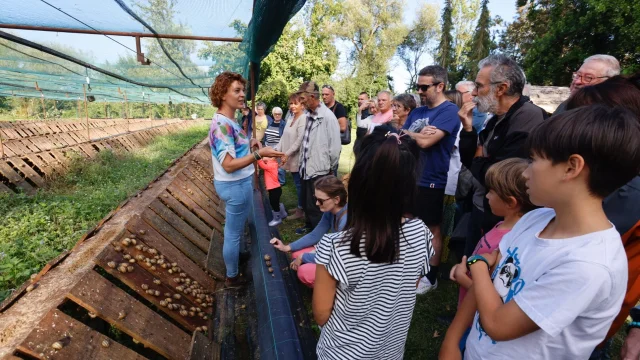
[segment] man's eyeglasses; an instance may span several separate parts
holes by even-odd
[[[332,198],[323,199],[317,198],[314,194],[313,199],[321,205],[325,204],[323,203],[325,202],[331,199]]]
[[[581,79],[582,83],[588,84],[595,80],[596,79],[605,78],[609,78],[609,76],[601,76],[597,77],[592,75],[586,74],[580,74],[576,72],[575,71],[572,75],[572,79],[574,80]]]
[[[436,82],[432,84],[416,84],[416,90],[420,90],[420,91],[424,92],[428,91],[429,88],[433,86],[436,86],[442,82]]]

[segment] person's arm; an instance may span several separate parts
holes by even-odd
[[[436,129],[434,134],[426,134],[420,133],[406,132],[410,137],[414,139],[419,147],[425,149],[433,146],[440,142],[447,134],[443,131],[439,129]]]
[[[490,269],[484,261],[479,261],[471,266],[471,273],[473,280],[472,292],[474,295],[481,320],[481,324],[485,332],[495,341],[506,341],[515,339],[526,335],[539,329],[539,327],[518,305],[515,301],[510,301],[503,303],[501,298],[494,286],[490,276]],[[499,263],[500,257],[497,251],[491,254],[482,254],[489,262],[489,266]]]
[[[312,231],[296,241],[289,244],[290,251],[297,251],[317,244],[322,238],[329,230],[331,225],[331,215],[329,212],[325,212],[317,226]]]
[[[330,168],[332,169],[338,164],[341,151],[340,130],[339,126],[337,121],[328,121],[327,130],[327,134],[330,158]],[[329,118],[325,120],[330,120]]]
[[[312,306],[314,319],[319,326],[322,326],[326,324],[330,317],[332,312],[335,299],[337,283],[336,279],[333,278],[324,265],[317,264],[316,271],[314,288],[312,300]]]
[[[467,257],[463,256],[461,263],[454,265],[450,272],[450,279],[456,282],[462,287],[467,290],[471,287],[473,283],[471,278],[467,274],[466,265]]]
[[[315,252],[306,252],[308,253],[304,253],[301,257],[302,263],[315,263]]]
[[[227,153],[222,163],[221,164],[224,170],[228,173],[232,173],[254,163],[256,160],[253,153],[251,153],[243,157],[239,158],[235,158]],[[264,147],[258,150],[258,154],[262,157],[280,157],[284,155],[283,153],[276,151],[269,147]]]
[[[636,360],[640,358],[640,328],[635,324],[640,324],[640,305],[632,309],[630,313],[632,320],[632,325],[629,329],[628,333],[621,349],[621,360]]]
[[[347,129],[347,118],[345,117],[341,117],[337,119],[339,124],[340,133],[344,133]]]
[[[474,157],[476,153],[478,140],[478,135],[475,130],[467,131],[463,128],[460,133],[459,150],[461,162],[467,169],[471,168]]]
[[[460,360],[462,357],[459,344],[464,334],[472,323],[477,309],[473,288],[472,286],[459,307],[451,324],[447,330],[439,354],[439,360]]]
[[[484,181],[486,173],[492,165],[500,161],[510,158],[527,158],[528,156],[525,150],[524,145],[529,133],[525,132],[515,132],[508,135],[503,146],[498,153],[492,154],[488,157],[481,156],[477,153],[471,164],[470,170],[478,182],[484,186]],[[479,146],[477,150],[481,150]]]

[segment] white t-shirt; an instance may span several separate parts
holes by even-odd
[[[398,261],[393,263],[370,263],[365,254],[363,240],[360,245],[360,253],[364,255],[358,258],[350,253],[350,242],[343,241],[344,231],[326,235],[319,242],[316,254],[316,263],[325,266],[330,275],[338,281],[333,309],[328,321],[323,327],[317,347],[318,360],[333,359],[339,360],[346,359],[383,359],[387,360],[402,359],[404,352],[404,347],[416,299],[415,291],[417,279],[429,271],[429,258],[435,254],[431,242],[433,235],[420,219],[414,219],[406,222],[401,226]]]
[[[476,314],[466,345],[465,360],[490,359],[536,359],[565,360],[588,359],[594,348],[604,339],[612,322],[620,310],[627,286],[627,260],[620,236],[613,226],[609,229],[567,239],[542,239],[538,235],[556,215],[554,209],[538,209],[526,214],[500,242],[501,261],[493,274],[494,285],[504,302],[514,301],[541,329],[517,339],[501,342],[494,342],[483,330]]]
[[[460,132],[463,128],[461,126],[455,141],[453,150],[451,154],[450,163],[449,169],[447,175],[447,182],[445,188],[445,195],[455,196],[456,193],[459,175],[462,165],[459,150]]]

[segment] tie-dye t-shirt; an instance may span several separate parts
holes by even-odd
[[[254,168],[253,164],[247,166],[232,173],[227,173],[221,165],[227,154],[234,158],[240,158],[250,154],[250,140],[243,129],[233,120],[221,114],[217,113],[213,117],[209,134],[209,140],[212,156],[214,175],[214,179],[218,181],[231,181],[243,179],[254,174]]]

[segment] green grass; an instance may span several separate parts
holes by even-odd
[[[0,301],[9,295],[11,291],[41,269],[43,265],[63,251],[71,248],[80,237],[120,203],[135,193],[164,171],[172,162],[186,152],[190,147],[204,139],[208,130],[208,125],[202,125],[156,139],[148,146],[134,153],[117,154],[109,151],[102,152],[93,160],[73,159],[71,172],[54,180],[48,188],[39,190],[35,196],[0,193],[0,277]]]

